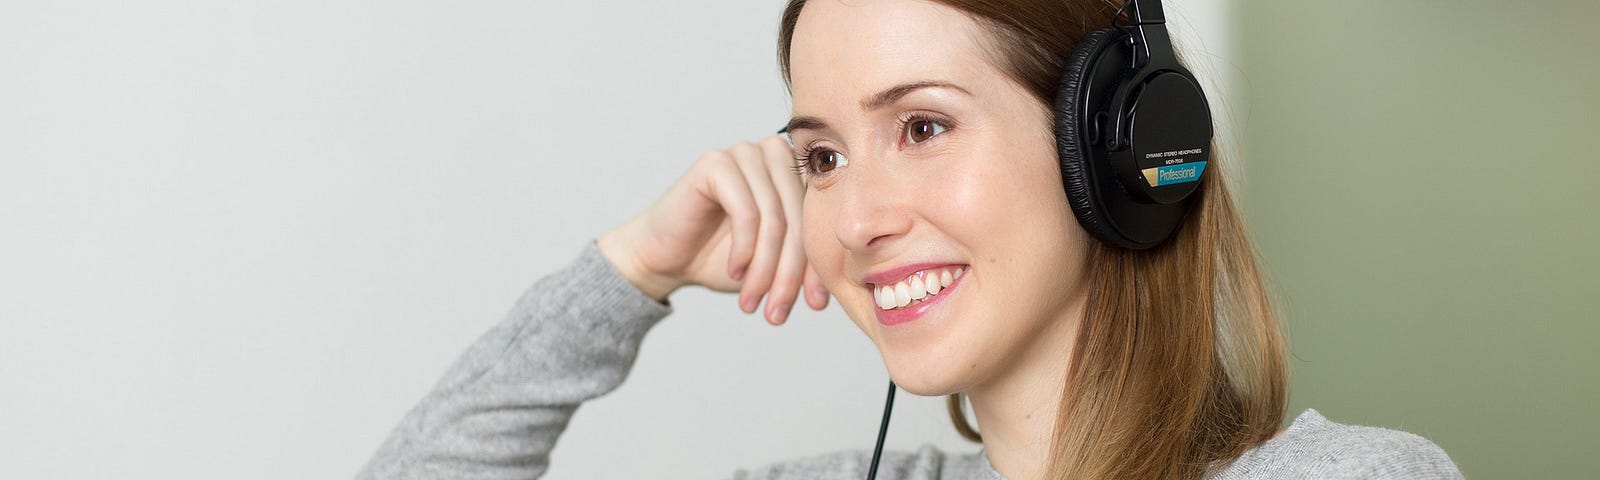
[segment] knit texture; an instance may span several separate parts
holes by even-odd
[[[574,262],[534,283],[517,301],[508,316],[471,345],[435,386],[400,422],[357,477],[361,479],[529,479],[541,477],[548,469],[550,452],[579,405],[613,390],[627,377],[647,330],[671,312],[670,307],[646,297],[623,278],[591,243]],[[1335,423],[1308,409],[1282,434],[1245,453],[1212,477],[1218,480],[1277,479],[1461,479],[1461,474],[1442,449],[1422,437],[1399,431]],[[877,477],[884,480],[1003,479],[982,453],[948,454],[930,445],[913,452],[884,452]],[[769,464],[760,468],[734,471],[732,479],[741,480],[860,479],[866,475],[871,451],[851,450]]]

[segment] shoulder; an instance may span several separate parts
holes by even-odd
[[[901,480],[925,480],[985,478],[976,474],[982,465],[977,454],[947,453],[931,445],[924,445],[914,452],[898,451],[885,451],[879,463],[878,478]],[[732,478],[736,480],[843,479],[857,479],[865,477],[870,467],[872,450],[857,450],[840,451],[774,463],[757,468],[737,470]]]
[[[1434,443],[1418,435],[1384,428],[1341,424],[1328,420],[1309,408],[1282,434],[1248,451],[1212,477],[1221,480],[1272,478],[1383,479],[1460,479],[1462,475],[1446,453]]]

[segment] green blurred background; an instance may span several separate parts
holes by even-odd
[[[1281,300],[1292,345],[1294,385],[1291,413],[1314,407],[1333,420],[1403,429],[1429,437],[1444,448],[1470,478],[1596,478],[1600,473],[1600,393],[1595,368],[1600,365],[1600,253],[1600,197],[1595,186],[1600,180],[1600,27],[1600,1],[1313,1],[1245,0],[1236,3],[1242,61],[1236,113],[1243,144],[1245,208]]]

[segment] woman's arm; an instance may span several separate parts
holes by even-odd
[[[404,417],[358,476],[363,479],[442,478],[526,479],[540,477],[548,468],[548,455],[579,404],[616,389],[631,368],[644,334],[672,308],[650,298],[624,278],[591,244],[569,265],[540,279],[522,295],[505,319],[477,340],[454,364],[426,397]]]
[[[802,288],[808,305],[819,310],[826,306],[828,295],[806,260],[799,236],[803,184],[786,166],[795,160],[785,139],[775,136],[703,155],[667,192],[644,212],[606,234],[568,266],[540,280],[523,295],[506,319],[478,340],[395,429],[361,474],[360,478],[536,478],[547,469],[549,452],[579,404],[613,390],[626,376],[646,331],[671,311],[664,300],[680,286],[699,285],[715,291],[739,292],[741,309],[752,314],[765,296],[769,323],[783,324]]]

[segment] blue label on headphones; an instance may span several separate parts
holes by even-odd
[[[1153,186],[1162,186],[1199,181],[1207,163],[1206,161],[1197,162],[1166,166],[1145,170],[1146,180]]]

